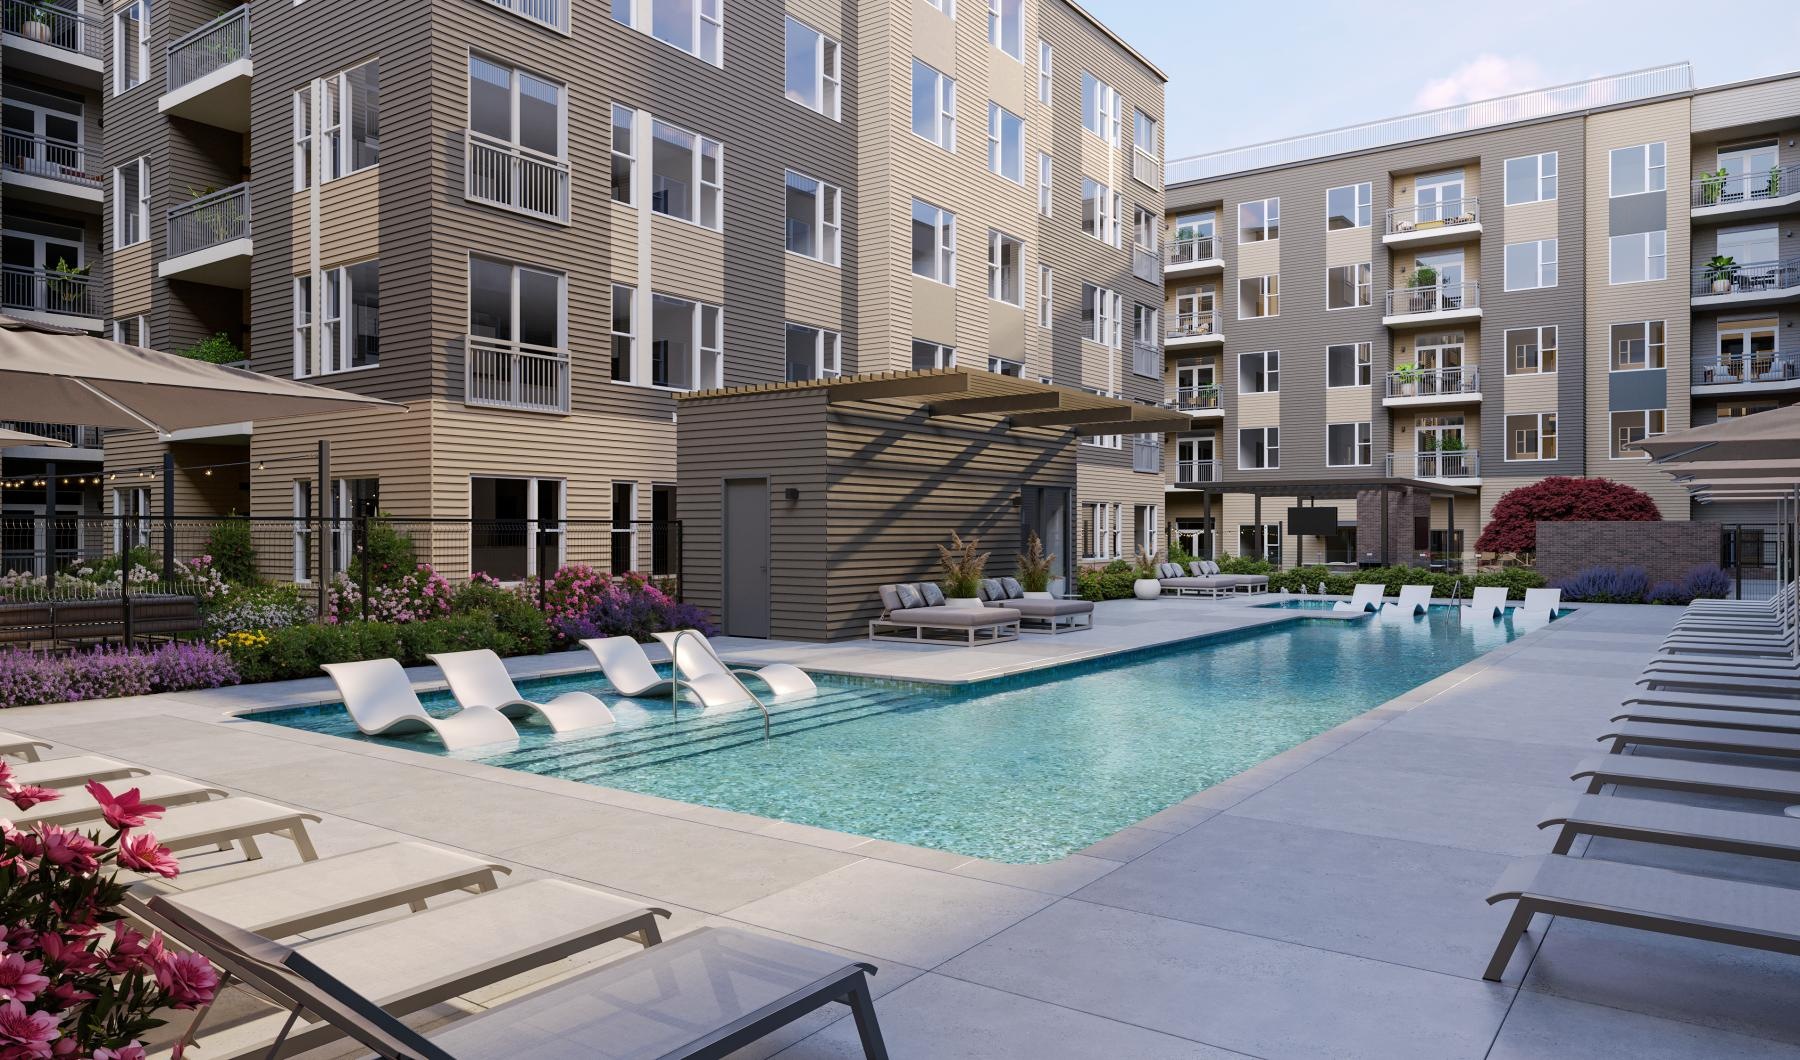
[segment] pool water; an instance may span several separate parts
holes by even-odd
[[[555,735],[539,725],[522,725],[520,745],[497,753],[463,753],[481,762],[1003,862],[1046,862],[1075,852],[1513,639],[1510,618],[1464,627],[1452,608],[1434,609],[1429,616],[1394,622],[1303,619],[953,689],[820,676],[818,696],[773,705],[773,739],[763,741],[761,715],[754,708],[706,715],[687,705],[673,718],[668,699],[620,700],[596,673],[525,682],[521,693],[541,700],[571,688],[592,691],[612,704],[620,724],[598,735]],[[340,705],[256,713],[256,720],[362,739]],[[380,740],[443,754],[428,735]],[[424,697],[432,713],[451,713],[454,702],[444,693]]]

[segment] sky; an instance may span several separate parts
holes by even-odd
[[[1687,59],[1693,63],[1696,83],[1704,87],[1800,69],[1800,7],[1790,3],[1742,6],[1663,0],[1526,0],[1501,5],[1471,0],[1459,5],[1415,5],[1344,0],[1337,3],[1198,0],[1082,0],[1083,5],[1168,73],[1165,132],[1165,157],[1177,158]]]

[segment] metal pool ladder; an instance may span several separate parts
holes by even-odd
[[[691,684],[682,678],[676,659],[679,645],[684,637],[699,637],[698,633],[690,628],[677,631],[670,645],[672,672],[671,694],[672,714],[678,716],[679,693],[682,688],[692,689]],[[721,660],[724,670],[761,712],[763,716],[764,740],[769,740],[771,732],[771,715],[766,705],[742,679],[740,673],[755,673],[751,670],[732,667]],[[703,644],[701,650],[710,652],[708,647]]]

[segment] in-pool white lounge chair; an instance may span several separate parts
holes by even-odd
[[[653,667],[641,644],[629,636],[583,639],[580,644],[591,652],[601,667],[606,680],[623,696],[638,697],[669,694],[675,685],[674,679],[662,677]]]
[[[11,732],[0,731],[0,755],[21,757],[27,762],[35,762],[39,760],[39,750],[52,748],[50,743]]]
[[[530,701],[521,695],[499,656],[490,649],[429,654],[428,656],[443,671],[452,693],[463,708],[492,707],[510,719],[526,718],[533,714],[540,716],[558,733],[615,724],[615,717],[604,702],[589,693],[577,690],[561,693],[548,702]]]
[[[1462,611],[1462,617],[1465,623],[1480,621],[1490,621],[1495,618],[1504,616],[1507,609],[1508,590],[1503,587],[1476,587],[1473,592],[1470,602]]]
[[[1556,587],[1534,588],[1526,590],[1523,608],[1527,610],[1554,613],[1561,605],[1561,588]]]
[[[1381,611],[1385,586],[1378,584],[1356,584],[1350,601],[1337,601],[1332,610],[1343,612]]]
[[[346,709],[361,732],[370,735],[399,734],[433,731],[449,751],[484,745],[516,741],[519,736],[511,721],[493,707],[466,707],[448,718],[435,718],[425,711],[399,663],[391,658],[322,665],[323,669],[331,676],[345,702]]]
[[[817,686],[800,668],[784,663],[772,663],[756,669],[727,666],[705,636],[693,630],[654,633],[655,637],[669,648],[677,674],[709,708],[747,701],[747,697],[733,676],[761,680],[775,697],[816,694]]]
[[[1395,606],[1402,616],[1409,617],[1429,613],[1432,587],[1425,585],[1406,585],[1401,587]]]

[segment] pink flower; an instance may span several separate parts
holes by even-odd
[[[81,940],[83,933],[71,926],[65,925],[64,930],[74,937],[66,938],[54,931],[44,932],[39,940],[39,946],[52,969],[72,974],[83,974],[97,967],[100,961],[96,954]]]
[[[179,871],[177,860],[168,849],[160,845],[153,834],[145,832],[137,832],[121,838],[117,856],[120,864],[137,871],[152,872],[167,878],[175,877]]]
[[[123,974],[149,962],[145,936],[120,923],[116,930],[112,945],[102,960],[108,971],[114,974]]]
[[[96,997],[93,993],[78,988],[70,983],[58,983],[47,991],[39,1001],[44,1010],[58,1013],[65,1012]]]
[[[146,1054],[143,1046],[135,1040],[116,1050],[107,1048],[102,1048],[95,1051],[92,1060],[145,1060]]]
[[[43,989],[49,985],[49,978],[41,974],[44,963],[40,960],[27,960],[19,954],[7,954],[0,957],[0,1001],[28,1002],[34,1000]]]
[[[104,818],[113,828],[121,830],[143,826],[147,821],[161,817],[164,812],[164,806],[142,802],[139,789],[134,788],[116,797],[101,782],[90,780],[86,786],[87,792],[99,803]]]
[[[54,825],[40,825],[39,833],[43,846],[43,857],[53,864],[66,867],[80,874],[94,871],[98,866],[96,855],[100,853],[101,847],[86,836]]]
[[[50,1042],[59,1036],[58,1019],[52,1014],[43,1012],[28,1013],[19,1001],[11,1001],[0,1007],[0,1048],[0,1052],[24,1058],[46,1058],[52,1055]]]
[[[156,960],[154,975],[158,985],[170,998],[174,1008],[185,1009],[211,1002],[218,986],[219,979],[216,971],[206,958],[197,953],[190,952],[175,954],[163,951]]]
[[[5,795],[18,809],[27,810],[36,804],[52,801],[61,798],[61,793],[53,789],[27,785],[22,786],[9,782],[5,789]]]

